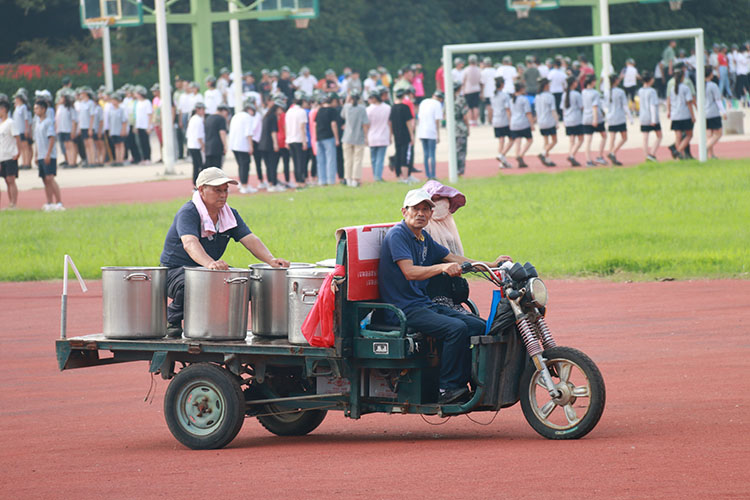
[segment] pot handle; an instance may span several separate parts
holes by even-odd
[[[143,281],[147,281],[152,280],[150,276],[144,273],[132,273],[123,277],[123,280],[129,281],[134,280]]]
[[[306,297],[316,297],[320,294],[318,289],[303,289],[301,294],[302,300],[304,303]]]
[[[250,280],[259,281],[257,282],[262,282],[262,277],[260,276],[254,275],[250,275],[249,278]]]
[[[235,277],[237,278],[227,279],[224,280],[226,284],[242,284],[247,283],[248,279],[247,277]]]

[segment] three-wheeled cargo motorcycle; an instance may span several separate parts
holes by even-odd
[[[357,231],[338,231],[336,264],[346,270],[346,278],[340,281],[333,314],[334,346],[316,347],[291,343],[285,339],[268,339],[248,333],[244,340],[228,341],[160,338],[155,340],[113,339],[97,334],[61,339],[55,343],[60,370],[142,360],[149,362],[149,372],[170,380],[163,402],[167,426],[178,441],[191,449],[215,449],[224,447],[236,437],[246,417],[256,417],[265,429],[279,436],[304,435],[319,427],[329,410],[343,411],[348,418],[357,419],[369,413],[392,413],[449,416],[480,412],[495,412],[520,402],[525,418],[535,431],[549,439],[578,439],[590,432],[597,424],[605,406],[605,385],[596,363],[578,349],[558,346],[546,323],[547,288],[531,264],[508,264],[496,269],[480,263],[465,263],[462,270],[492,282],[496,287],[485,335],[471,337],[471,392],[468,401],[439,405],[439,342],[407,327],[405,313],[394,306],[377,300],[359,300],[354,288],[377,288],[376,273],[367,270],[356,249]],[[382,310],[391,310],[400,321],[397,325],[378,324],[377,318]],[[391,225],[359,226],[360,235],[386,230]],[[472,314],[478,312],[470,299],[465,304]]]

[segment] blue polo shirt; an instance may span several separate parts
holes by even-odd
[[[167,234],[160,260],[161,266],[172,268],[187,266],[195,267],[200,266],[189,257],[182,244],[181,237],[185,235],[193,235],[197,237],[201,245],[209,256],[215,260],[219,260],[224,253],[230,238],[239,241],[251,232],[237,211],[230,207],[238,225],[228,231],[219,231],[210,238],[202,238],[200,234],[201,221],[197,209],[192,201],[188,201],[179,209]]]
[[[378,285],[381,298],[384,302],[394,304],[405,312],[413,309],[430,305],[431,301],[426,292],[428,280],[407,280],[396,262],[402,260],[411,260],[415,266],[430,266],[441,262],[449,254],[449,250],[434,241],[426,231],[422,230],[422,240],[418,239],[402,220],[389,230],[385,237],[381,248],[378,272]],[[390,320],[395,319],[392,314],[388,314]]]

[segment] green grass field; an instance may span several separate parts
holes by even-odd
[[[456,186],[466,195],[469,203],[455,214],[468,257],[490,259],[500,254],[509,254],[517,260],[533,262],[545,277],[607,277],[611,279],[639,279],[719,277],[747,277],[750,270],[750,176],[748,160],[726,160],[701,165],[696,162],[656,164],[623,169],[600,169],[461,180]],[[86,278],[99,278],[101,266],[124,265],[141,266],[158,265],[163,239],[175,213],[183,201],[70,209],[64,213],[44,213],[36,211],[3,212],[0,216],[1,281],[60,279],[64,253],[70,254]],[[339,186],[277,195],[230,196],[230,204],[237,208],[252,230],[264,240],[275,255],[291,260],[312,262],[335,256],[334,230],[343,226],[400,220],[400,203],[409,186],[390,183],[364,186],[356,190]],[[224,259],[234,266],[245,266],[256,261],[239,244],[231,244]]]

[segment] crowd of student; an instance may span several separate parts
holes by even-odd
[[[691,158],[689,146],[695,120],[695,54],[685,58],[685,50],[676,51],[676,41],[671,41],[652,71],[638,71],[634,59],[628,59],[624,68],[618,73],[613,68],[603,71],[598,82],[593,68],[582,54],[576,61],[560,56],[540,64],[533,56],[527,56],[523,65],[514,66],[510,56],[504,57],[501,65],[493,66],[490,57],[480,61],[476,55],[469,56],[467,66],[461,58],[455,58],[452,76],[455,86],[468,107],[469,125],[475,125],[479,118],[490,122],[499,141],[497,158],[502,168],[512,167],[506,156],[514,147],[518,168],[527,167],[524,157],[533,142],[532,130],[537,126],[544,142],[543,152],[538,155],[543,166],[554,167],[548,155],[556,145],[558,123],[562,122],[570,142],[568,161],[574,168],[581,165],[575,156],[585,142],[586,166],[611,164],[618,165],[617,153],[627,140],[627,121],[633,123],[636,112],[640,121],[644,153],[647,161],[656,161],[656,152],[662,139],[659,111],[660,105],[665,106],[676,138],[670,149],[674,158]],[[714,45],[712,54],[704,53],[706,68],[706,118],[709,156],[715,157],[713,148],[722,135],[722,121],[731,98],[747,107],[750,100],[750,41],[741,48],[734,44],[730,53],[725,45]],[[602,136],[597,155],[592,154],[592,138],[598,134]],[[649,145],[649,134],[656,134],[656,144]],[[442,67],[435,74],[439,85],[442,80]]]
[[[370,70],[363,81],[357,71],[346,67],[340,76],[330,69],[319,80],[304,66],[297,75],[284,65],[280,71],[263,69],[258,80],[251,71],[233,79],[228,68],[221,69],[219,78],[207,77],[203,93],[199,84],[176,77],[172,96],[177,157],[192,160],[194,180],[204,167],[221,166],[230,150],[238,163],[242,193],[341,183],[354,187],[361,183],[363,157],[368,147],[375,181],[382,181],[385,162],[402,183],[416,183],[415,143],[421,143],[425,178],[435,179],[435,151],[443,119],[444,82],[442,65],[435,74],[436,92],[426,96],[423,68],[416,63],[399,69],[396,79],[383,66]],[[646,159],[653,162],[662,137],[658,108],[666,106],[676,140],[670,149],[674,158],[690,158],[689,144],[695,119],[695,53],[688,57],[671,42],[652,71],[639,71],[631,58],[618,74],[611,68],[598,77],[584,55],[574,61],[560,55],[540,63],[532,55],[516,67],[508,55],[494,66],[490,57],[468,56],[468,65],[459,57],[454,61],[455,129],[459,176],[464,173],[469,129],[481,122],[491,124],[499,141],[497,158],[504,169],[512,167],[507,157],[513,148],[519,169],[527,166],[524,157],[533,143],[533,130],[538,127],[544,144],[539,160],[548,167],[556,166],[549,156],[557,144],[557,129],[561,121],[570,140],[568,160],[572,166],[580,166],[576,153],[585,145],[586,165],[619,164],[617,153],[627,140],[627,122],[639,116]],[[34,157],[48,197],[43,210],[64,210],[55,178],[59,147],[62,168],[151,163],[151,133],[162,143],[160,85],[147,88],[126,84],[114,93],[83,87],[74,90],[67,78],[53,100],[50,91],[37,92],[33,99],[21,88],[10,99],[0,94],[0,173],[6,180],[11,209],[17,201],[17,170],[30,169]],[[750,101],[750,42],[740,47],[714,46],[711,54],[706,53],[706,108],[709,154],[720,137],[727,99],[738,98],[746,107]],[[255,163],[258,185],[249,185],[251,163]],[[601,135],[598,151],[592,152],[594,135]],[[242,103],[236,103],[236,86],[241,86]],[[389,145],[394,144],[394,154],[386,158]],[[650,133],[656,134],[656,144],[649,144]],[[276,174],[281,162],[283,179]]]

